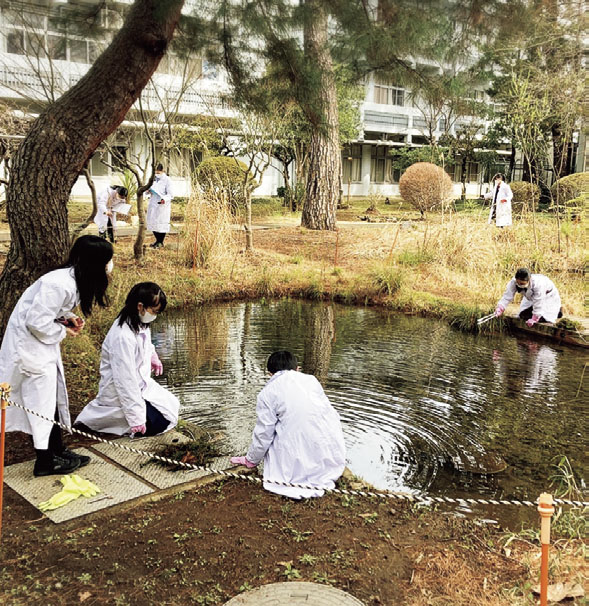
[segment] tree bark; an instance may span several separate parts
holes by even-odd
[[[342,187],[341,178],[341,154],[339,140],[339,122],[336,89],[332,60],[328,43],[328,17],[323,3],[319,0],[306,0],[308,12],[304,28],[304,50],[308,65],[315,66],[318,71],[317,93],[312,103],[303,108],[314,129],[309,146],[309,161],[307,173],[305,202],[303,208],[301,223],[303,227],[318,230],[336,230],[336,208]]]
[[[11,244],[6,263],[0,277],[0,333],[4,328],[13,307],[23,290],[41,275],[64,261],[70,246],[67,217],[67,203],[72,187],[87,161],[98,146],[120,124],[156,69],[172,37],[185,0],[137,0],[130,9],[122,28],[85,76],[59,99],[45,110],[33,124],[14,157],[10,181],[7,190],[7,214],[11,232]]]

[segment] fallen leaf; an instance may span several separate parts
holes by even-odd
[[[84,592],[79,592],[78,596],[79,598],[79,602],[82,603],[92,596],[92,594],[90,592],[86,591]]]
[[[583,588],[580,584],[566,583],[559,583],[561,582],[547,586],[547,597],[549,601],[558,602],[568,598],[582,597],[586,594]],[[538,584],[532,587],[532,591],[538,595],[540,592],[540,585]]]

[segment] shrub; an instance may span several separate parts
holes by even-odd
[[[557,202],[560,205],[561,209],[570,212],[580,212],[586,207],[589,200],[589,172],[577,173],[561,178],[552,185],[551,192],[553,199],[553,203],[550,209],[555,210]]]
[[[538,185],[523,181],[514,181],[509,184],[513,193],[512,206],[512,211],[516,213],[529,212],[533,209],[538,211],[541,191]]]
[[[244,189],[244,177],[248,169],[244,163],[231,157],[223,156],[205,158],[197,168],[195,174],[202,192],[206,195],[212,194],[225,200],[232,212],[245,203],[245,194],[254,190],[259,184],[249,175]]]
[[[409,167],[401,177],[399,184],[400,193],[403,199],[411,203],[424,217],[426,211],[444,208],[451,199],[453,194],[452,181],[445,171],[441,167],[425,162],[419,162]]]

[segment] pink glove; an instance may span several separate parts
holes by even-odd
[[[132,435],[137,433],[141,434],[145,434],[146,432],[146,426],[147,425],[144,424],[136,426],[130,428],[131,432]]]
[[[243,465],[247,467],[248,468],[253,468],[257,465],[251,462],[244,456],[237,456],[235,457],[231,457],[230,460],[231,463],[237,465]]]
[[[499,317],[504,313],[505,309],[501,304],[498,304],[494,313],[495,317]]]
[[[151,357],[151,370],[154,372],[155,376],[160,376],[163,372],[163,366],[157,354],[157,353],[154,352]]]
[[[539,321],[540,317],[539,315],[533,314],[531,318],[526,321],[526,325],[529,327],[531,327]]]

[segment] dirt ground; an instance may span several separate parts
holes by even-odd
[[[0,603],[12,606],[88,604],[145,605],[220,604],[243,591],[267,583],[302,580],[329,584],[352,594],[366,604],[451,604],[455,605],[509,603],[493,601],[501,588],[511,588],[527,576],[525,566],[501,553],[496,544],[498,534],[471,522],[416,509],[403,503],[334,495],[298,503],[266,492],[240,480],[229,480],[176,492],[160,499],[152,497],[55,526],[8,488],[4,514]]]

